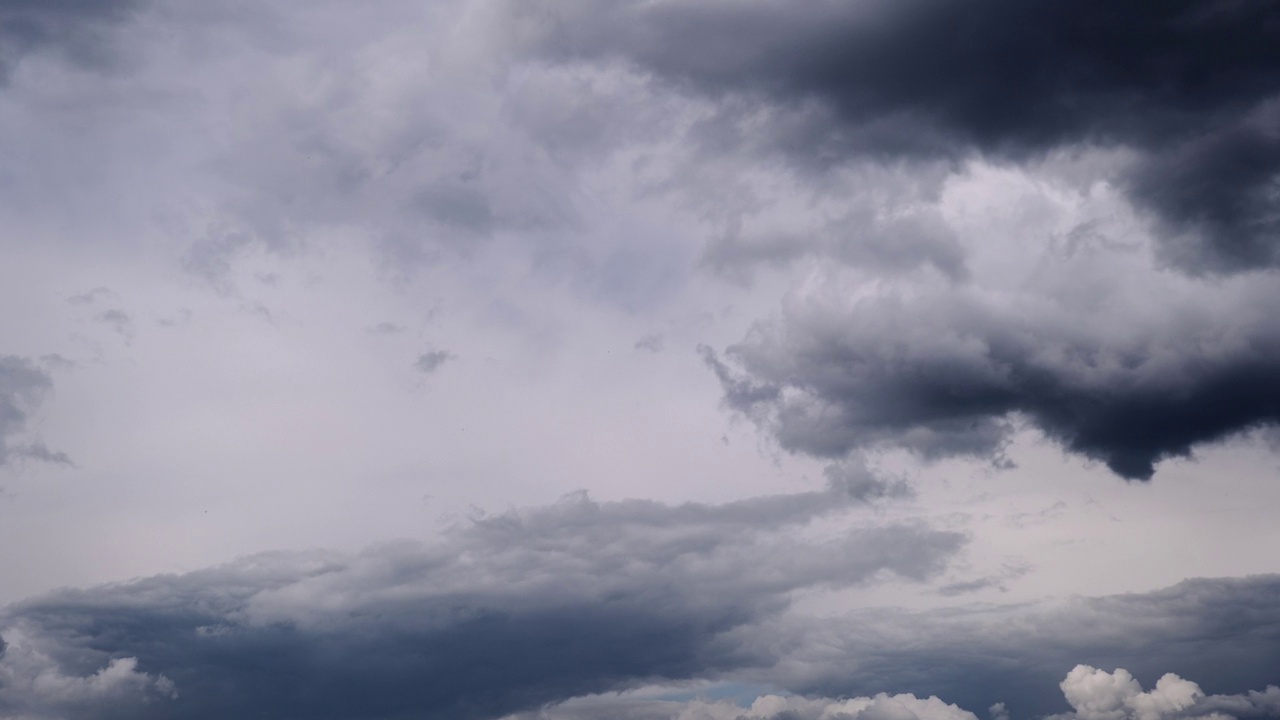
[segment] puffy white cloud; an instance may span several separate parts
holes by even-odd
[[[1059,685],[1075,713],[1056,717],[1078,720],[1125,720],[1218,719],[1236,716],[1274,716],[1280,709],[1280,687],[1270,686],[1263,692],[1254,691],[1240,695],[1206,695],[1198,684],[1172,673],[1163,674],[1150,691],[1143,691],[1137,680],[1123,667],[1111,672],[1081,664],[1075,667]]]

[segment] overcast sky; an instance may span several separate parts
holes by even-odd
[[[1162,720],[1280,717],[1280,5],[1267,0],[394,0],[360,3],[331,0],[0,0],[0,594],[0,719],[593,720]]]

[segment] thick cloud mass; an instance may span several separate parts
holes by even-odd
[[[690,2],[540,3],[517,10],[537,28],[536,52],[570,65],[611,59],[675,94],[705,102],[704,117],[687,136],[711,163],[752,157],[751,176],[778,156],[789,158],[787,193],[809,195],[810,205],[772,213],[766,181],[761,201],[708,243],[705,261],[715,269],[745,276],[748,266],[779,266],[811,253],[826,261],[795,289],[779,318],[761,324],[721,360],[708,354],[731,406],[755,419],[789,449],[830,459],[878,445],[908,446],[926,456],[999,453],[1018,421],[1035,426],[1070,451],[1102,462],[1125,479],[1149,479],[1160,459],[1189,456],[1195,447],[1280,420],[1280,328],[1258,308],[1276,306],[1274,268],[1280,256],[1280,6],[1264,0],[1151,2],[947,0],[791,3]],[[960,228],[971,208],[955,206],[956,188],[998,172],[1021,173],[1047,197],[1075,196],[1071,223],[1033,213],[1002,237],[1001,217],[1026,213],[1008,187],[991,187],[986,222]]]
[[[546,2],[546,51],[560,57],[618,56],[678,85],[717,98],[743,96],[764,102],[765,124],[757,113],[743,113],[742,131],[766,133],[765,145],[824,165],[857,156],[884,158],[961,158],[973,152],[1013,160],[1076,144],[1131,148],[1141,157],[1121,180],[1131,186],[1131,196],[1170,224],[1171,258],[1188,269],[1220,271],[1275,265],[1280,259],[1277,217],[1280,145],[1274,111],[1280,96],[1280,8],[1266,0],[1182,0],[1160,3],[1053,0],[1049,2],[932,0],[809,3],[802,12],[787,2],[731,3],[706,0],[688,3],[609,3],[574,12],[572,3]]]
[[[1276,571],[1256,530],[1271,458],[1228,451],[1156,489],[1102,482],[1015,432],[1026,427],[1128,479],[1149,479],[1162,461],[1280,422],[1280,11],[1275,0],[812,0],[414,0],[239,3],[0,0],[0,292],[11,309],[2,331],[16,354],[67,353],[78,370],[45,419],[55,360],[0,356],[0,465],[69,460],[38,441],[43,426],[87,465],[75,478],[45,472],[0,498],[0,535],[8,593],[142,575],[128,583],[52,592],[0,611],[0,719],[26,720],[294,718],[312,720],[530,717],[743,720],[1011,720],[1065,713],[1062,720],[1163,720],[1276,714],[1275,670],[1280,664],[1280,578],[1189,581],[1155,593],[965,607],[964,598],[1147,587],[1196,571]],[[422,513],[512,502],[587,485],[614,498],[653,492],[670,501],[774,492],[821,472],[826,490],[713,505],[588,499],[458,523],[432,545],[383,545],[362,553],[265,553],[203,571],[153,575],[269,547],[359,546],[393,535],[435,533]],[[750,433],[716,414],[717,379],[726,404],[803,458],[761,459]],[[923,468],[920,459],[960,455],[1036,465],[1036,478],[960,463]],[[766,696],[747,707],[691,695],[725,685]],[[849,610],[867,599],[917,608]],[[921,472],[910,483],[870,471]],[[1055,482],[1085,474],[1068,494]]]
[[[708,353],[707,358],[725,386],[725,401],[773,432],[784,447],[829,458],[880,444],[906,445],[926,455],[998,453],[1016,418],[1024,418],[1072,451],[1100,460],[1125,479],[1149,479],[1159,459],[1190,454],[1192,446],[1280,419],[1280,327],[1265,309],[1276,299],[1259,285],[1240,291],[1241,305],[1216,309],[1184,303],[1173,287],[1157,321],[1142,328],[1125,325],[1125,312],[1150,314],[1117,298],[1099,315],[1076,315],[1088,307],[1077,297],[1046,298],[1041,288],[1011,303],[1007,297],[947,288],[913,294],[894,292],[850,302],[819,297],[793,303],[780,323],[762,325],[729,351],[744,375]],[[1262,305],[1245,310],[1249,296]]]
[[[32,681],[32,675],[67,677],[66,685],[131,691],[135,702],[118,716],[110,703],[76,717],[220,718],[257,716],[327,718],[490,717],[560,699],[661,678],[684,679],[769,661],[769,656],[737,637],[762,619],[786,610],[793,590],[862,584],[887,573],[918,581],[933,576],[962,545],[962,536],[917,525],[892,525],[852,530],[828,542],[802,540],[794,533],[815,517],[858,500],[841,488],[825,492],[757,499],[720,506],[666,506],[641,500],[600,505],[580,496],[543,509],[482,519],[457,532],[440,547],[388,546],[354,557],[319,555],[254,557],[222,568],[78,592],[60,592],[13,608],[8,614],[5,653],[0,659],[0,714],[23,711],[34,717],[56,717],[62,701],[40,704],[46,683]],[[43,662],[41,674],[22,670]]]

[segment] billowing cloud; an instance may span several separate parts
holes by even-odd
[[[83,676],[67,674],[58,660],[46,651],[58,652],[57,648],[43,647],[40,638],[29,638],[20,627],[10,626],[0,639],[0,707],[4,718],[30,718],[129,717],[134,707],[172,698],[177,694],[168,678],[138,672],[136,658],[114,658],[90,674]]]
[[[1196,446],[1280,421],[1280,325],[1268,310],[1280,301],[1273,276],[1264,272],[1210,280],[1163,270],[1146,251],[1149,237],[1131,223],[1106,185],[1087,190],[1046,182],[1020,169],[985,169],[950,182],[939,203],[967,249],[968,279],[959,283],[943,277],[886,278],[823,266],[786,298],[779,316],[762,321],[722,358],[708,349],[703,353],[722,383],[726,405],[754,419],[787,449],[828,458],[880,446],[907,447],[926,457],[966,454],[998,457],[1016,426],[1032,425],[1073,453],[1101,461],[1125,479],[1148,479],[1161,459],[1189,456]]]
[[[740,372],[711,356],[729,406],[755,419],[789,449],[830,459],[884,444],[911,448],[926,457],[1000,454],[1014,427],[1027,422],[1078,455],[1101,461],[1125,479],[1149,479],[1159,461],[1280,419],[1280,330],[1256,308],[1275,306],[1273,268],[1280,260],[1280,63],[1272,49],[1280,42],[1280,12],[1272,2],[1190,0],[1139,8],[1108,3],[927,0],[810,4],[801,12],[788,2],[582,3],[552,1],[509,7],[529,51],[556,64],[619,66],[695,108],[696,121],[668,128],[691,155],[676,184],[717,223],[703,252],[704,265],[735,278],[817,254],[824,262],[796,286],[780,317],[765,322],[727,353]],[[982,222],[970,224],[956,197],[989,193]],[[1025,189],[975,179],[1020,174]]]
[[[489,717],[566,698],[661,679],[686,679],[770,661],[739,636],[759,621],[787,610],[793,591],[864,584],[887,574],[911,580],[931,579],[963,544],[962,536],[917,524],[859,525],[827,540],[806,539],[800,531],[812,520],[855,502],[841,489],[720,504],[669,506],[643,501],[597,503],[578,495],[554,506],[484,518],[458,528],[439,546],[391,545],[352,557],[317,553],[252,557],[220,568],[80,591],[61,591],[11,608],[6,617],[11,639],[0,666],[27,667],[36,651],[56,662],[34,675],[66,678],[67,687],[95,687],[119,676],[138,700],[130,717],[218,718],[259,714],[320,718]],[[14,672],[0,697],[31,698],[31,673]],[[0,713],[33,712],[25,700],[0,707]],[[113,717],[85,710],[76,717]]]
[[[1280,715],[1280,686],[1268,686],[1265,691],[1253,691],[1240,695],[1206,695],[1197,683],[1184,679],[1173,673],[1163,674],[1151,690],[1144,692],[1136,679],[1123,667],[1111,672],[1084,665],[1077,665],[1059,685],[1075,712],[1057,718],[1080,720],[1164,720],[1175,718],[1275,717]]]
[[[717,139],[741,137],[740,147],[757,146],[824,168],[851,158],[961,160],[976,154],[1016,161],[1073,145],[1126,148],[1137,158],[1113,179],[1127,187],[1131,198],[1168,224],[1168,258],[1192,271],[1225,271],[1275,265],[1278,261],[1277,184],[1280,180],[1280,138],[1274,116],[1280,104],[1280,62],[1272,50],[1280,40],[1280,10],[1265,0],[1190,0],[1152,5],[1057,1],[1029,5],[1012,0],[813,3],[800,11],[788,2],[732,3],[704,0],[696,2],[539,3],[523,11],[541,29],[541,52],[562,59],[617,58],[683,91],[716,99],[726,111]]]

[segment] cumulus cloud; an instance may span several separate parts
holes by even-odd
[[[134,706],[132,717],[220,718],[261,713],[320,718],[489,717],[575,696],[661,679],[688,679],[769,661],[767,655],[740,638],[762,619],[786,611],[793,591],[869,583],[885,575],[919,581],[934,577],[963,544],[962,536],[916,524],[858,525],[831,539],[810,539],[803,532],[808,523],[854,502],[839,491],[830,490],[723,504],[668,506],[646,501],[598,503],[581,494],[549,507],[485,517],[457,528],[439,546],[395,545],[376,548],[354,557],[326,554],[266,555],[199,572],[79,591],[62,591],[12,607],[4,622],[60,660],[63,675],[85,678],[104,667],[155,690],[176,689],[176,698]],[[12,686],[6,693],[26,697],[32,690]]]
[[[1172,673],[1161,676],[1152,689],[1144,692],[1138,682],[1127,670],[1120,668],[1111,673],[1086,665],[1076,665],[1059,686],[1075,712],[1053,717],[1065,720],[1165,720],[1176,718],[1189,718],[1272,717],[1280,715],[1280,686],[1268,686],[1265,691],[1252,691],[1243,695],[1206,695],[1198,684]]]

